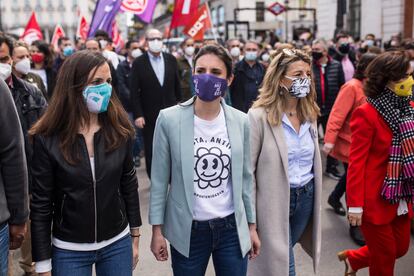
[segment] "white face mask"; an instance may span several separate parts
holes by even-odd
[[[30,71],[31,65],[29,58],[25,58],[19,61],[20,62],[15,63],[14,67],[16,70],[17,71],[22,74],[25,75]]]
[[[134,59],[137,58],[142,55],[142,51],[138,48],[136,49],[134,49],[131,53],[131,55]]]
[[[410,63],[411,66],[414,70],[414,60],[411,60]]]
[[[262,60],[265,62],[269,61],[270,57],[270,55],[268,54],[263,54],[262,56]]]
[[[12,72],[12,66],[9,64],[4,63],[0,63],[0,78],[4,80],[5,80],[10,77],[10,76]]]
[[[188,56],[193,56],[194,52],[195,52],[195,48],[192,46],[188,46],[190,47],[186,47],[185,50],[185,54]]]
[[[232,49],[231,47],[230,53],[232,57],[236,57],[240,56],[240,48],[238,47],[233,47]]]
[[[100,45],[102,49],[105,49],[108,44],[108,41],[101,39],[103,40],[99,40]]]
[[[151,40],[153,41],[149,41],[148,44],[150,51],[156,53],[160,53],[162,51],[163,47],[163,42],[160,40]]]

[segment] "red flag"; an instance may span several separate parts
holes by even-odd
[[[59,25],[56,25],[51,41],[51,45],[53,45],[55,50],[59,49],[58,48],[58,42],[59,38],[66,36],[65,35],[65,33],[62,27],[58,24]]]
[[[124,45],[124,41],[121,36],[116,22],[114,19],[112,26],[112,35],[113,45],[118,52]]]
[[[211,28],[212,25],[208,7],[207,4],[204,4],[191,19],[191,20],[188,25],[187,25],[183,31],[184,34],[191,37],[196,40],[203,40],[205,31],[210,28]]]
[[[88,36],[89,26],[89,24],[87,22],[85,17],[83,16],[81,16],[79,21],[77,30],[76,35],[79,38],[85,39],[86,40]]]
[[[26,27],[24,32],[20,38],[28,44],[31,45],[33,41],[37,40],[41,40],[43,39],[43,35],[40,28],[36,18],[35,12],[32,12],[31,16]]]
[[[175,0],[174,9],[171,21],[170,30],[175,28],[179,26],[185,26],[190,22],[191,18],[197,10],[199,4],[199,0]]]

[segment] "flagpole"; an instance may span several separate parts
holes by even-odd
[[[212,18],[211,16],[210,9],[208,1],[206,1],[205,4],[207,5],[207,9],[208,15],[211,21],[212,25],[212,31],[215,42],[218,43],[217,35],[215,25],[214,27],[214,22],[212,22]]]

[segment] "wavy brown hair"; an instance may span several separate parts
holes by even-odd
[[[365,83],[364,91],[367,97],[374,98],[380,95],[384,90],[389,81],[393,81],[394,82],[407,77],[407,71],[410,65],[410,59],[407,54],[403,51],[390,51],[379,55],[369,64],[366,71],[366,75],[367,79]]]
[[[66,59],[59,71],[54,92],[48,107],[45,113],[37,123],[33,126],[29,132],[30,136],[37,135],[41,135],[46,137],[57,136],[60,143],[60,148],[65,159],[70,164],[74,165],[80,161],[77,139],[80,128],[89,127],[90,115],[83,96],[83,91],[95,74],[98,68],[107,63],[106,59],[99,53],[95,53],[87,51],[79,51]],[[105,148],[107,152],[113,151],[134,136],[134,130],[128,119],[128,117],[113,89],[107,112],[99,113],[98,120],[101,127],[105,143]],[[90,72],[93,72],[92,77],[89,77]]]
[[[259,90],[259,94],[258,98],[254,103],[252,108],[263,107],[268,113],[268,122],[272,125],[280,125],[282,121],[282,117],[286,106],[289,95],[288,91],[282,85],[281,81],[285,76],[288,69],[291,64],[297,61],[303,61],[311,66],[312,66],[311,59],[308,54],[296,49],[281,49],[274,54],[271,62],[267,70],[263,81],[262,86]],[[298,99],[298,118],[302,124],[306,121],[315,122],[319,114],[319,109],[316,103],[316,93],[313,81],[312,81],[310,93],[306,97]]]

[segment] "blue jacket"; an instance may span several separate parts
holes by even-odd
[[[185,256],[189,257],[191,231],[193,216],[194,170],[194,97],[183,104],[168,108],[161,111],[157,120],[155,128],[151,178],[149,221],[151,225],[162,225],[163,235],[175,249]],[[252,171],[250,158],[249,127],[247,115],[229,106],[222,100],[222,106],[224,110],[229,138],[231,145],[231,169],[234,209],[242,255],[245,256],[249,252],[251,245],[248,223],[255,223],[255,212],[252,200]]]

